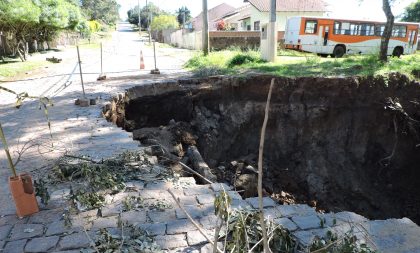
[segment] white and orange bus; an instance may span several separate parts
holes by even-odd
[[[315,53],[326,58],[329,54],[333,57],[339,58],[346,54],[369,54],[379,52],[381,40],[381,36],[385,27],[385,23],[357,20],[346,20],[317,17],[290,17],[287,22],[285,34],[285,47],[291,49]],[[389,43],[388,54],[399,57],[403,54],[414,54],[417,48],[417,37],[419,30],[419,23],[412,23],[400,22],[394,24],[391,38]]]

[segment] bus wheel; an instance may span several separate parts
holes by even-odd
[[[400,57],[403,53],[403,49],[399,47],[395,47],[397,48],[394,48],[392,55],[392,56],[400,58]]]
[[[340,58],[344,56],[345,52],[345,48],[342,46],[339,45],[334,48],[332,56],[335,58]]]

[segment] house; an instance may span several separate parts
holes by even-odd
[[[230,30],[239,31],[248,31],[252,30],[251,23],[249,22],[244,22],[244,20],[249,20],[249,19],[251,15],[251,10],[252,6],[249,4],[245,4],[245,5],[238,8],[233,11],[227,13],[218,19],[213,21],[217,23],[223,20],[230,29]]]
[[[217,29],[217,22],[222,16],[235,10],[235,8],[225,3],[223,3],[213,8],[208,10],[209,30],[210,31],[216,31]],[[200,13],[197,17],[193,18],[191,22],[194,30],[199,31],[203,30],[203,13]]]
[[[294,16],[324,16],[327,12],[327,7],[326,3],[322,0],[276,0],[277,25],[277,29],[279,32],[279,37],[283,36],[286,26],[287,18]],[[257,31],[261,30],[261,25],[269,22],[270,0],[244,0],[244,2],[248,2],[251,6],[250,13],[250,17],[242,20],[242,22],[248,26],[250,23],[252,30]]]

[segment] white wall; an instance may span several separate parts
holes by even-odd
[[[301,11],[303,12],[277,12],[277,27],[278,31],[285,31],[287,19],[290,17],[297,16],[324,16],[324,12],[305,12]],[[261,12],[253,6],[251,8],[251,29],[254,30],[254,22],[259,21],[260,21],[260,26],[265,23],[269,23],[269,12]]]

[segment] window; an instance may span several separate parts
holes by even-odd
[[[374,25],[372,24],[361,24],[360,27],[360,35],[365,36],[373,36],[375,34],[374,29]]]
[[[350,23],[336,21],[334,24],[334,34],[339,35],[350,35]]]
[[[255,23],[254,21],[254,31],[259,31],[260,29],[260,21],[256,21]]]
[[[398,26],[394,26],[392,32],[392,37],[396,37],[405,38],[406,36],[407,30],[406,26],[396,25]]]
[[[251,25],[248,24],[246,27],[247,29],[247,31],[251,31]]]
[[[350,35],[360,35],[360,26],[359,24],[351,23],[350,26]]]
[[[375,35],[378,36],[382,36],[383,33],[385,29],[385,25],[376,25],[375,28]]]
[[[315,34],[317,31],[317,21],[309,20],[307,22],[306,20],[305,29],[305,33],[310,34]]]

